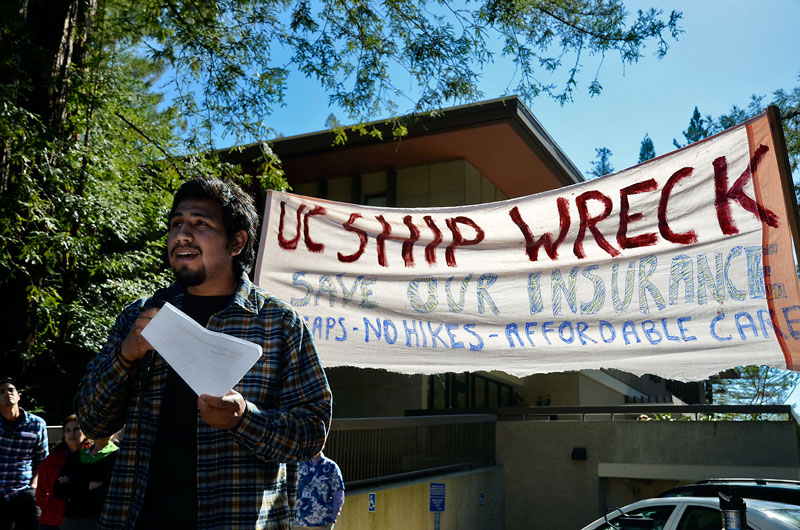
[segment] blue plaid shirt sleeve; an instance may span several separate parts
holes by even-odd
[[[126,307],[118,317],[106,343],[97,356],[89,363],[74,400],[73,404],[80,421],[82,431],[92,438],[98,438],[111,435],[121,429],[125,422],[131,388],[136,371],[126,369],[120,360],[118,355],[122,342],[129,332],[140,311],[143,309],[144,299],[140,299]]]
[[[263,408],[249,401],[241,423],[234,431],[234,435],[240,443],[252,450],[263,461],[294,462],[312,459],[318,452],[327,435],[331,413],[331,397],[326,378],[319,362],[312,338],[306,324],[294,310],[284,308],[280,327],[283,333],[282,348],[277,357],[283,361],[279,368],[282,381],[286,382],[281,388],[277,408]]]
[[[32,454],[32,462],[35,466],[39,464],[49,455],[49,445],[46,422],[40,419],[40,423],[38,437],[38,443]]]

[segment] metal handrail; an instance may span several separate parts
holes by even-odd
[[[587,415],[610,415],[612,422],[615,415],[662,414],[694,414],[696,419],[699,414],[710,416],[721,414],[786,414],[789,420],[800,425],[800,420],[791,405],[688,405],[666,404],[629,404],[627,405],[593,406],[549,406],[511,407],[497,409],[498,421],[504,421],[518,419],[524,420],[536,417],[580,416],[583,421]]]
[[[333,420],[325,451],[327,456],[338,462],[348,488],[390,483],[435,474],[495,465],[495,426],[497,419],[496,414],[457,414],[444,416],[362,418],[345,418]]]
[[[444,466],[430,467],[420,470],[383,476],[369,479],[349,481],[346,483],[347,489],[352,490],[358,488],[373,487],[388,484],[395,484],[402,481],[417,479],[423,477],[428,477],[432,475],[442,475],[464,470],[483,467],[486,463],[480,460],[476,460],[468,462]]]
[[[333,418],[332,423],[332,430],[351,430],[396,428],[441,425],[448,425],[474,423],[491,423],[496,422],[498,418],[497,414],[451,414],[449,415],[421,416],[350,418]]]

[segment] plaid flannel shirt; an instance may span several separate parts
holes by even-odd
[[[210,318],[207,328],[260,344],[264,354],[235,387],[244,397],[247,407],[240,424],[232,430],[214,429],[197,416],[197,484],[199,529],[290,529],[296,492],[297,462],[311,459],[322,449],[330,424],[332,397],[308,328],[295,310],[252,284],[244,273],[233,298],[226,308]],[[168,372],[166,363],[158,354],[134,371],[125,370],[118,356],[121,345],[140,311],[149,307],[151,300],[141,299],[130,305],[119,315],[106,344],[88,367],[74,402],[84,432],[91,437],[108,436],[125,426],[125,433],[114,469],[99,529],[133,529],[144,498],[150,459]],[[177,307],[181,305],[184,289],[173,283]]]
[[[0,496],[8,500],[29,487],[33,476],[33,465],[41,463],[48,455],[48,438],[45,420],[20,408],[20,417],[15,422],[9,422],[0,416]]]

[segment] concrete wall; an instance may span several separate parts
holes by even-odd
[[[590,378],[579,372],[567,372],[565,373],[541,374],[529,376],[522,379],[524,389],[525,405],[536,405],[539,398],[543,400],[550,398],[550,406],[612,405],[621,405],[625,403],[625,397],[624,390],[616,389]]]
[[[342,202],[352,202],[353,177],[348,176],[329,180],[327,186],[327,198],[331,200]]]
[[[329,179],[326,184],[327,192],[327,199],[343,202],[355,202],[352,196],[353,182],[353,177],[348,176],[334,179]],[[295,183],[292,187],[292,192],[297,194],[314,197],[320,196],[320,181],[316,180],[303,183]],[[384,173],[382,183],[384,190],[386,178]]]
[[[638,499],[654,495],[671,486],[713,476],[742,476],[800,479],[797,426],[792,422],[616,421],[590,421],[525,422],[505,421],[497,424],[496,463],[505,467],[506,529],[542,529],[579,528],[601,515],[606,507],[624,505]],[[570,456],[574,447],[587,448],[587,461],[573,461]]]
[[[440,513],[439,530],[501,530],[505,528],[503,515],[504,505],[503,472],[499,466],[460,473],[447,475],[376,489],[347,492],[343,510],[335,526],[336,530],[434,530],[434,514],[430,510],[430,483],[445,483],[445,510]],[[375,512],[369,512],[369,492],[375,493]],[[481,493],[483,493],[483,506],[481,506]]]
[[[460,159],[434,164],[401,169],[397,170],[397,206],[403,207],[452,206],[485,203],[508,198],[466,160]]]
[[[326,374],[332,390],[334,400],[333,409],[334,417],[343,418],[368,417],[404,416],[407,409],[419,409],[427,407],[427,376],[417,375],[404,375],[381,370],[346,367],[326,368]]]
[[[509,198],[465,159],[460,159],[433,164],[397,169],[397,207],[457,206],[492,202]],[[388,193],[389,180],[387,171],[380,171],[361,175],[361,197],[352,197],[352,177],[330,179],[327,183],[327,198],[343,202],[365,203],[367,197]],[[320,185],[318,181],[294,184],[293,191],[298,194],[310,196],[320,196]]]
[[[579,381],[580,389],[580,405],[621,405],[625,403],[625,395],[609,387],[599,383],[581,374]]]
[[[579,375],[575,373],[555,373],[551,374],[539,374],[526,377],[522,379],[525,390],[525,405],[529,406],[536,405],[538,400],[551,406],[575,406],[579,404]]]

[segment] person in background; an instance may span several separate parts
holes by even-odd
[[[86,444],[86,438],[81,429],[76,415],[72,413],[63,420],[63,430],[62,439],[40,466],[38,484],[36,492],[36,500],[41,512],[39,520],[39,530],[50,529],[56,529],[60,527],[64,517],[65,501],[53,496],[53,487],[62,468],[69,455],[78,451]]]
[[[332,529],[344,503],[344,484],[341,472],[336,462],[326,457],[321,451],[313,460],[299,463],[298,472],[298,493],[293,530],[318,529]]]
[[[48,440],[45,420],[35,415],[27,412],[19,406],[20,394],[11,378],[0,378],[0,458],[0,530],[15,528],[19,530],[35,530],[38,524],[39,512],[35,497],[39,466],[48,455]]]
[[[83,449],[69,456],[63,466],[53,489],[54,495],[66,501],[65,516],[60,529],[65,530],[96,530],[107,491],[118,447],[110,442],[110,437],[98,438],[91,447]]]

